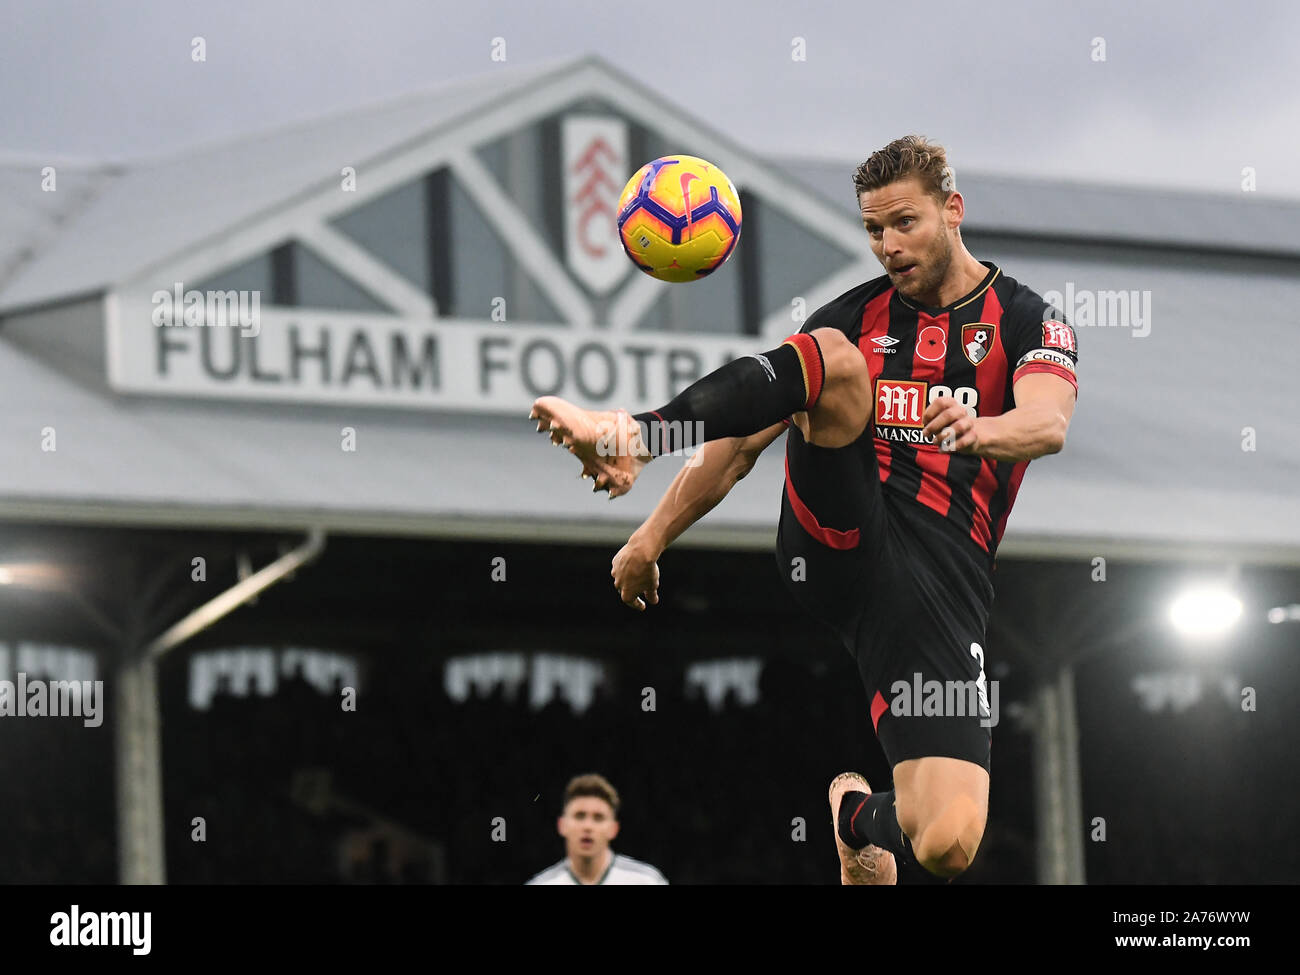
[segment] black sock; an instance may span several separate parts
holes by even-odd
[[[746,356],[729,363],[697,381],[660,409],[632,416],[640,426],[644,445],[655,457],[719,438],[750,436],[794,414],[811,408],[820,396],[824,375],[824,364],[818,344],[811,335],[802,333],[791,336],[778,348],[760,355]]]
[[[874,844],[894,854],[900,880],[912,884],[946,884],[949,880],[931,873],[920,864],[913,852],[910,839],[898,823],[895,808],[895,793],[891,791],[868,794],[856,791],[845,793],[840,804],[837,831],[841,840],[855,850]]]
[[[860,850],[871,843],[865,832],[858,829],[859,825],[865,829],[866,819],[859,824],[863,809],[870,796],[860,791],[851,791],[844,794],[839,809],[837,831],[842,842],[854,850]]]

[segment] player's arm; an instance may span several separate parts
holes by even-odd
[[[1046,372],[1030,372],[1018,379],[1013,386],[1014,408],[998,416],[971,417],[967,409],[951,397],[939,397],[926,408],[924,433],[939,443],[942,451],[972,454],[999,461],[1015,462],[1032,460],[1045,455],[1058,452],[1063,448],[1076,400],[1076,387],[1061,376]]]
[[[748,437],[719,439],[705,443],[678,473],[655,509],[614,558],[611,575],[624,603],[639,610],[658,603],[658,575],[657,560],[664,550],[693,524],[715,507],[754,466],[760,454],[786,430],[782,422]]]

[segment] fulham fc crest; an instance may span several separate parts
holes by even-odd
[[[967,359],[973,364],[978,365],[986,356],[991,348],[995,333],[995,326],[987,323],[975,323],[963,327],[962,334],[962,349]]]

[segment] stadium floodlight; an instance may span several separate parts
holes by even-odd
[[[1286,622],[1300,622],[1300,604],[1290,604],[1292,605],[1269,608],[1267,616],[1269,622],[1275,624],[1280,624]]]
[[[1221,636],[1228,632],[1242,615],[1243,605],[1240,599],[1228,589],[1219,587],[1205,587],[1186,590],[1173,601],[1170,608],[1170,620],[1176,630],[1184,636],[1192,638],[1209,638]]]
[[[0,564],[0,585],[36,589],[47,589],[56,587],[63,582],[64,574],[59,567],[40,563],[24,563],[10,562]]]

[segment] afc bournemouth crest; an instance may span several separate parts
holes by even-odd
[[[973,364],[977,365],[986,357],[992,346],[996,326],[985,323],[975,323],[963,327],[962,334],[962,348],[967,359]]]

